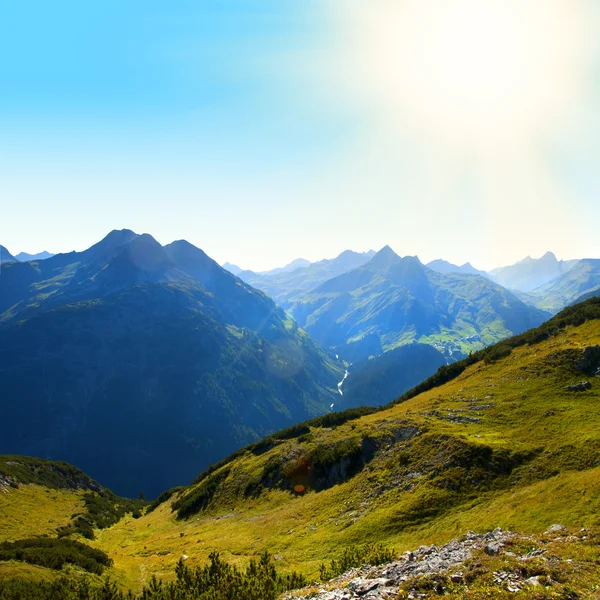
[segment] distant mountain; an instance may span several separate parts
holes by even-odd
[[[600,285],[600,259],[583,259],[578,261],[570,270],[533,291],[529,296],[538,307],[555,313],[578,299],[594,296]]]
[[[44,260],[55,255],[46,251],[41,252],[36,254],[31,254],[24,252],[19,253],[15,258],[19,261],[23,262],[28,261],[40,260]]]
[[[434,374],[440,367],[446,364],[444,356],[431,345],[414,343],[401,346],[370,359],[364,359],[350,366],[348,376],[341,387],[343,396],[338,402],[342,409],[363,406],[381,406],[393,401],[407,391]]]
[[[339,396],[336,385],[343,373],[295,323],[264,294],[230,274],[199,249],[182,240],[163,247],[152,237],[125,230],[115,231],[84,252],[61,254],[42,261],[3,264],[0,304],[0,377],[2,425],[0,452],[26,454],[74,462],[124,495],[155,495],[173,485],[189,482],[198,471],[240,446],[311,416],[323,414]]]
[[[513,294],[487,278],[468,274],[441,274],[427,268],[415,257],[400,258],[387,245],[368,262],[360,267],[328,280],[291,306],[290,312],[301,326],[322,344],[333,349],[344,359],[355,361],[359,358],[375,355],[413,341],[435,344],[449,355],[460,358],[461,354],[540,324],[549,314],[523,303]]]
[[[312,263],[307,260],[302,258],[298,258],[283,267],[277,268],[267,271],[260,272],[259,274],[265,276],[270,276],[275,275],[281,273],[289,273],[294,271],[298,269],[307,267]]]
[[[238,275],[246,282],[262,290],[275,300],[282,308],[287,308],[300,297],[331,278],[365,264],[374,256],[374,251],[359,253],[347,249],[335,258],[322,260],[290,271],[283,271],[269,275],[247,271],[243,271]]]
[[[288,273],[308,266],[312,263],[306,259],[298,258],[283,267],[281,267],[266,271],[256,272],[248,270],[244,270],[234,264],[227,262],[222,267],[237,276],[246,274],[248,278],[257,277],[268,277],[282,273]]]
[[[9,252],[7,248],[1,245],[0,246],[0,265],[11,262],[17,262],[17,259]]]
[[[237,276],[243,271],[241,268],[234,264],[227,262],[222,265],[224,269]]]
[[[442,259],[438,259],[427,263],[426,266],[431,269],[437,272],[446,274],[451,273],[463,273],[474,274],[488,277],[487,272],[479,270],[473,267],[469,261],[461,266],[456,265]]]
[[[529,256],[513,265],[495,269],[489,272],[489,276],[495,281],[506,288],[517,290],[524,292],[530,292],[556,278],[566,273],[578,262],[577,260],[559,261],[552,252],[548,252],[539,259],[533,259]]]

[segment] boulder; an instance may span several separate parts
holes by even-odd
[[[586,381],[567,386],[567,391],[574,392],[582,392],[591,389],[591,384],[589,381]]]

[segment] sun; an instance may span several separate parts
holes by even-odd
[[[586,71],[585,64],[589,51],[589,35],[586,24],[586,0],[374,0],[365,3],[346,0],[345,7],[338,3],[336,10],[343,14],[343,26],[354,60],[351,78],[364,95],[377,104],[382,115],[413,129],[425,137],[457,147],[489,149],[515,145],[539,136],[550,123],[565,119],[580,94]]]

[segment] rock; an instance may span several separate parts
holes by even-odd
[[[455,584],[462,583],[463,583],[463,574],[461,573],[455,573],[450,576],[452,583],[457,583]]]
[[[553,525],[549,527],[547,531],[544,533],[551,533],[562,532],[566,531],[567,528],[563,525],[559,524],[553,524]]]
[[[527,579],[522,583],[525,585],[540,586],[539,576],[535,576]]]
[[[595,373],[600,366],[600,346],[591,346],[584,349],[581,358],[576,362],[575,369],[591,374]]]
[[[591,389],[591,384],[589,381],[586,381],[567,386],[567,391],[574,392],[582,392]]]
[[[373,579],[369,580],[365,579],[355,579],[350,582],[348,586],[351,590],[360,596],[365,594],[376,588],[386,586],[389,580],[383,579]]]
[[[500,554],[502,548],[505,545],[500,542],[489,542],[484,548],[485,553],[491,556],[494,556]]]

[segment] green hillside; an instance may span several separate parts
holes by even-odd
[[[290,429],[243,450],[202,473],[190,486],[166,493],[140,519],[127,516],[111,527],[97,531],[91,545],[111,557],[113,564],[106,571],[120,586],[138,591],[155,576],[173,581],[175,564],[185,555],[188,568],[205,564],[211,552],[219,552],[222,559],[242,569],[267,549],[274,557],[279,572],[301,571],[311,580],[319,577],[321,564],[365,543],[381,543],[399,552],[426,544],[442,544],[470,530],[485,532],[500,527],[526,534],[539,534],[556,522],[574,529],[600,527],[600,326],[600,300],[592,299],[562,312],[543,326],[443,368],[430,379],[382,410],[336,413]]]

